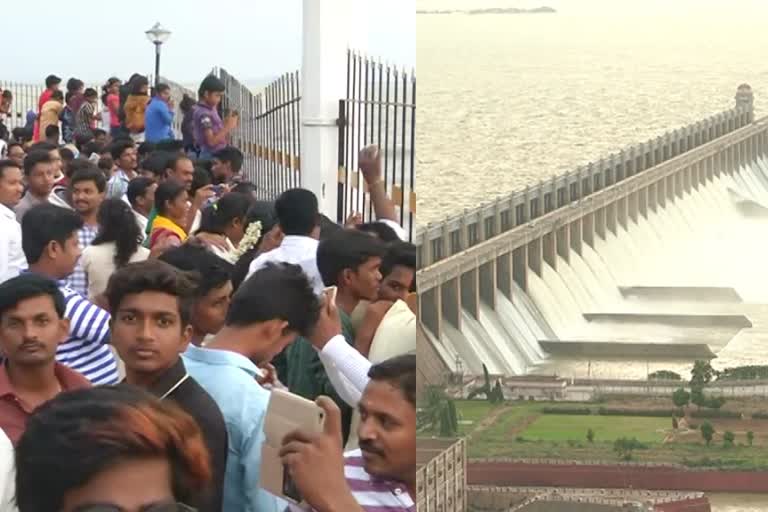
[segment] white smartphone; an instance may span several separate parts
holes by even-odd
[[[280,448],[286,435],[296,430],[300,430],[310,433],[322,433],[325,418],[324,410],[311,401],[284,390],[274,389],[271,394],[264,425],[265,441],[262,450],[262,460],[259,485],[269,492],[277,496],[281,496],[299,504],[303,499],[294,484],[287,469],[282,464],[279,454]]]

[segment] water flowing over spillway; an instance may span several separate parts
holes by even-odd
[[[705,345],[718,357],[712,362],[718,367],[762,363],[768,344],[768,163],[763,157],[731,174],[719,175],[671,202],[626,221],[626,228],[617,222],[616,233],[607,228],[604,238],[595,233],[593,245],[583,242],[579,252],[570,249],[567,257],[557,254],[553,265],[543,260],[540,274],[528,271],[527,292],[513,283],[510,300],[497,288],[495,309],[480,302],[478,319],[462,310],[461,332],[447,325],[440,340],[432,340],[445,362],[455,369],[459,360],[464,372],[480,374],[483,362],[491,373],[509,375],[529,373],[556,374],[566,377],[645,378],[648,372],[664,368],[682,373],[688,372],[694,357],[651,356],[647,358],[604,356],[599,352],[583,356],[544,352],[539,340],[615,343],[647,343],[686,346]],[[722,322],[706,323],[701,315],[729,316]],[[739,323],[740,314],[748,318],[752,324]]]

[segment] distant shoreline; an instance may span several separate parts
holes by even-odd
[[[495,14],[549,14],[558,12],[553,8],[547,6],[531,9],[509,8],[490,8],[482,9],[460,10],[417,10],[416,15],[434,15],[461,14],[472,15]]]

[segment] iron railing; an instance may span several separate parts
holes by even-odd
[[[357,164],[359,151],[368,144],[379,145],[382,156],[383,180],[388,193],[398,207],[400,224],[404,226],[412,237],[416,210],[415,177],[415,141],[416,79],[414,74],[363,56],[353,51],[349,51],[347,63],[347,98],[339,100],[339,147],[338,151],[339,173],[339,193],[337,221],[342,222],[352,213],[360,213],[365,221],[373,219],[373,207],[362,176]]]
[[[243,174],[257,186],[257,193],[260,199],[269,200],[275,199],[282,191],[301,186],[299,154],[301,150],[300,125],[300,87],[298,71],[285,74],[270,84],[260,93],[255,93],[223,69],[218,68],[213,71],[225,84],[226,90],[222,106],[222,115],[226,115],[228,111],[238,111],[240,120],[237,129],[232,133],[231,144],[239,148],[244,154]]]

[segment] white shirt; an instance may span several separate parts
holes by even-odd
[[[323,364],[330,382],[340,397],[354,409],[357,405],[369,381],[368,372],[373,364],[347,342],[341,334],[331,339],[319,353],[319,358]]]
[[[16,219],[15,213],[9,208],[4,205],[0,204],[0,283],[19,275],[21,271],[28,268],[27,261],[23,252],[22,245],[22,233],[20,224]]]
[[[388,219],[377,219],[377,222],[381,222],[381,223],[386,225],[395,231],[396,235],[400,238],[401,241],[408,242],[408,234],[404,228],[398,223]]]
[[[317,295],[321,295],[325,287],[317,266],[317,249],[320,241],[304,236],[286,236],[279,247],[273,250],[258,256],[250,265],[248,276],[249,277],[255,272],[270,263],[285,263],[298,265],[302,268],[309,279],[314,290]]]
[[[106,290],[109,279],[116,270],[114,259],[116,252],[116,245],[114,241],[101,244],[88,246],[83,250],[80,263],[88,278],[88,297],[91,301],[101,294]],[[137,250],[130,258],[129,263],[144,261],[149,257],[150,250],[140,245]]]
[[[4,512],[13,512],[17,510],[16,506],[12,503],[15,497],[15,473],[14,450],[12,443],[5,433],[0,428],[0,510]]]

